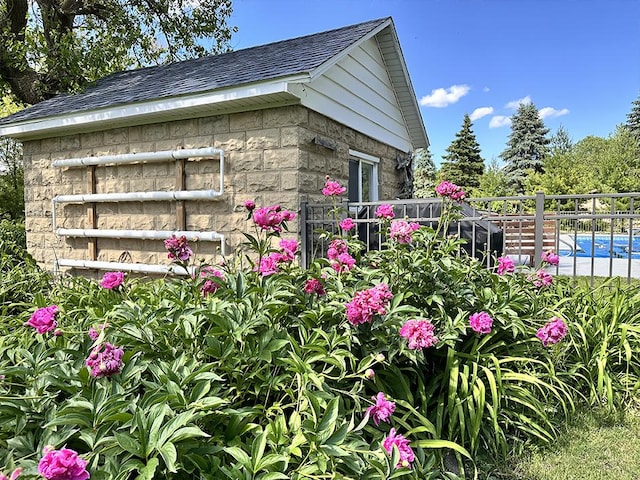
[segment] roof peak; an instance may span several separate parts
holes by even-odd
[[[133,74],[137,72],[155,70],[164,68],[174,65],[182,65],[192,63],[205,62],[214,58],[218,58],[230,55],[245,54],[248,52],[262,49],[273,48],[283,44],[299,41],[304,41],[314,37],[330,35],[342,31],[347,31],[367,25],[371,25],[372,29],[393,18],[389,16],[357,23],[354,24],[290,38],[275,41],[263,44],[255,45],[217,54],[206,55],[201,57],[178,60],[162,64],[124,70],[112,73],[93,82],[93,84],[115,76],[125,76]]]

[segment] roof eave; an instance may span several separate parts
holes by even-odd
[[[159,122],[166,120],[174,120],[181,117],[213,115],[223,111],[230,111],[240,109],[239,104],[246,106],[247,102],[261,100],[265,103],[296,103],[300,100],[286,89],[289,82],[301,82],[308,81],[309,75],[303,74],[280,79],[228,88],[184,96],[163,98],[150,101],[126,104],[93,110],[75,112],[63,115],[9,123],[0,126],[0,137],[13,137],[21,141],[109,128]]]
[[[377,37],[378,44],[384,59],[387,64],[387,70],[390,74],[392,82],[396,90],[397,95],[403,93],[405,97],[404,100],[398,97],[398,101],[413,144],[414,148],[427,148],[430,144],[427,133],[415,93],[397,34],[392,20],[390,18],[387,38],[391,44],[391,48],[385,48],[383,40],[384,34]]]

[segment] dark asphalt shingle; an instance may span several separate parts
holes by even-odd
[[[210,91],[225,87],[229,87],[310,72],[355,43],[387,20],[383,18],[333,30],[222,54],[141,69],[119,72],[99,80],[82,93],[73,95],[59,95],[0,120],[0,125],[30,120],[151,100]]]

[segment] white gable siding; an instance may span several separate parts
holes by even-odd
[[[291,91],[300,97],[303,105],[312,109],[393,147],[406,152],[412,149],[409,135],[384,62],[375,39],[370,39],[355,49],[310,83],[290,85]]]

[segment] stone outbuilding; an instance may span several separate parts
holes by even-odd
[[[406,184],[412,151],[428,147],[428,139],[392,19],[384,18],[315,34],[223,54],[109,75],[76,95],[60,95],[0,120],[0,135],[20,140],[24,150],[27,247],[40,265],[50,270],[123,270],[151,273],[166,273],[169,262],[162,241],[174,234],[199,239],[195,249],[198,257],[217,262],[219,254],[229,254],[244,238],[241,232],[250,231],[242,201],[252,199],[260,206],[275,204],[296,211],[302,201],[318,200],[327,174],[349,187],[349,200],[369,201],[410,196],[410,186]],[[289,231],[298,232],[299,224],[294,220]]]

